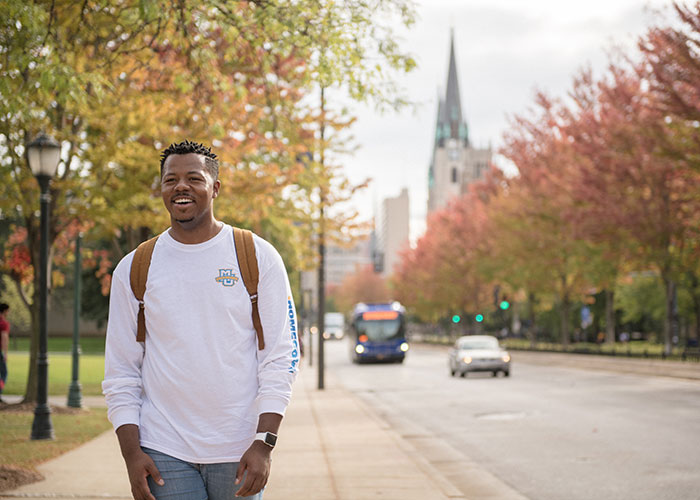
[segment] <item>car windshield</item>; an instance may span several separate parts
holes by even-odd
[[[495,339],[468,339],[459,341],[459,349],[466,350],[481,350],[498,349],[499,347],[498,341]]]
[[[356,328],[358,336],[362,335],[366,335],[370,341],[379,341],[388,340],[401,337],[403,335],[401,321],[399,318],[388,320],[365,320],[360,318],[356,320],[355,328]]]

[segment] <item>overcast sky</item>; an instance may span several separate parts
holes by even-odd
[[[470,130],[470,139],[475,147],[493,146],[498,149],[510,115],[526,113],[532,105],[535,89],[542,89],[556,96],[565,95],[578,68],[589,64],[599,72],[606,67],[607,53],[613,45],[633,47],[635,39],[654,21],[654,11],[671,3],[663,0],[588,0],[584,2],[565,0],[423,0],[418,2],[418,22],[409,30],[400,31],[404,49],[415,56],[419,68],[400,79],[409,99],[419,104],[417,111],[382,116],[368,108],[360,107],[353,133],[360,148],[353,157],[344,159],[346,175],[355,182],[370,177],[374,179],[366,194],[356,197],[355,204],[367,218],[372,217],[384,198],[398,195],[402,187],[408,187],[411,201],[411,232],[413,240],[424,232],[427,198],[427,173],[432,149],[438,90],[444,94],[448,68],[450,28],[454,28],[456,57],[463,112]]]

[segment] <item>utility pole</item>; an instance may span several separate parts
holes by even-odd
[[[318,390],[324,389],[324,341],[323,334],[325,327],[325,204],[326,200],[325,189],[325,87],[321,85],[320,100],[321,98],[320,109],[321,113],[320,132],[320,156],[319,163],[321,176],[319,202],[320,206],[319,211],[319,243],[318,247],[319,255],[318,288],[318,315],[317,319],[318,335]]]

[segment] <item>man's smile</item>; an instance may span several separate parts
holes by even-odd
[[[193,198],[188,195],[180,195],[173,197],[172,202],[176,205],[181,206],[185,206],[195,202],[194,201]]]

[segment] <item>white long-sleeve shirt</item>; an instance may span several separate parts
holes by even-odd
[[[290,399],[292,383],[298,370],[299,350],[295,310],[287,276],[281,257],[269,243],[255,235],[254,240],[259,268],[258,303],[266,349],[259,351],[251,314],[252,306],[238,267],[231,227],[226,224],[216,236],[201,244],[185,244],[175,241],[166,230],[157,240],[150,265],[144,302],[147,335],[145,345],[136,341],[138,303],[130,287],[130,269],[134,252],[124,257],[113,272],[105,357],[105,379],[102,385],[108,408],[108,416],[115,429],[125,424],[139,425],[141,445],[189,462],[212,463],[237,461],[253,441],[259,414],[269,412],[283,415]]]

